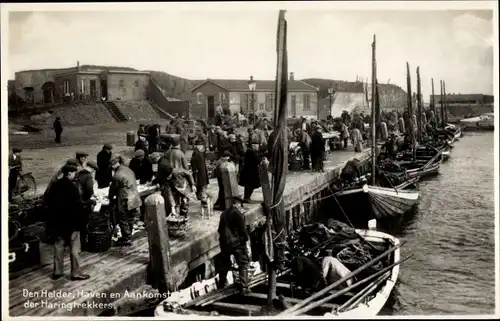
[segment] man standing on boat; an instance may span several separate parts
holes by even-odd
[[[227,274],[231,268],[231,255],[234,255],[239,271],[239,280],[237,286],[243,295],[251,292],[248,286],[248,268],[250,261],[247,245],[249,238],[244,215],[235,205],[235,201],[242,202],[238,197],[233,197],[233,203],[230,208],[224,211],[221,215],[218,230],[222,261],[222,265],[219,274],[219,281],[218,288],[224,288],[227,284]]]

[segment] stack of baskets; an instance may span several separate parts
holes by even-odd
[[[85,245],[84,249],[85,251],[97,253],[98,252],[106,252],[112,245],[112,238],[114,230],[109,214],[110,213],[103,213],[106,215],[94,217],[91,217],[87,226],[85,238]]]
[[[169,215],[167,218],[168,232],[170,237],[177,238],[183,237],[187,235],[188,223],[188,218],[183,216],[175,215]]]

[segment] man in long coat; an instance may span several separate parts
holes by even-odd
[[[144,151],[145,155],[146,155],[150,154],[147,152],[149,151],[145,134],[141,134],[138,136],[138,140],[136,141],[134,151],[140,150]]]
[[[49,215],[47,221],[47,231],[54,240],[54,264],[53,279],[59,279],[64,276],[64,255],[65,245],[69,245],[70,249],[71,273],[71,280],[76,281],[90,279],[89,275],[80,273],[80,253],[81,249],[80,232],[82,225],[82,208],[83,206],[78,187],[73,182],[77,171],[77,167],[72,165],[65,165],[62,169],[63,177],[57,181],[53,183],[45,201],[49,208]]]
[[[312,163],[313,171],[323,171],[323,163],[325,151],[325,140],[323,137],[321,130],[321,126],[317,125],[315,131],[311,137],[311,159]]]
[[[114,155],[110,162],[112,168],[115,172],[109,189],[109,193],[108,197],[110,202],[115,208],[116,218],[121,231],[122,237],[117,241],[115,245],[120,246],[130,246],[133,226],[139,215],[139,210],[142,204],[142,201],[139,195],[136,178],[132,170],[123,164],[124,162],[123,158],[118,155]]]
[[[297,136],[300,148],[301,148],[303,157],[303,170],[309,170],[310,168],[310,158],[311,138],[307,133],[306,131],[299,129],[297,131]]]
[[[203,207],[207,208],[208,205],[207,200],[207,189],[209,182],[208,172],[206,164],[205,153],[205,141],[199,140],[195,142],[195,149],[193,152],[191,159],[191,169],[193,174],[193,178],[195,182],[196,190],[196,195],[199,201],[200,200]]]
[[[98,169],[97,162],[89,161],[85,163],[85,167],[76,173],[75,177],[75,181],[79,190],[81,199],[83,204],[82,211],[82,228],[80,232],[82,248],[85,250],[87,230],[86,229],[90,216],[92,209],[93,202],[92,197],[94,194],[94,184],[95,174]]]
[[[61,137],[63,130],[63,128],[61,122],[61,118],[58,116],[54,122],[53,124],[53,128],[55,132],[55,142],[57,143],[61,143]]]
[[[261,186],[258,166],[259,166],[261,159],[259,155],[259,151],[260,147],[258,144],[249,144],[244,156],[243,167],[240,173],[239,185],[244,187],[244,202],[250,202],[253,191]]]
[[[98,184],[98,188],[104,188],[109,186],[111,181],[112,175],[112,170],[110,166],[110,162],[112,154],[112,145],[109,144],[105,144],[102,149],[97,155],[97,164],[99,168],[96,174],[96,180]]]

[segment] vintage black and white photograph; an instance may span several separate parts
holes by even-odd
[[[230,317],[275,317],[374,318],[383,316],[498,317],[498,144],[498,4],[494,1],[409,1],[308,2],[64,3],[2,4],[2,216],[3,276],[2,317],[135,317],[164,319]]]

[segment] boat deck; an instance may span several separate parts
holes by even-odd
[[[126,248],[112,248],[104,253],[92,253],[82,252],[81,257],[81,265],[83,272],[92,275],[89,280],[73,282],[67,277],[55,281],[51,279],[52,269],[52,246],[41,243],[41,265],[21,271],[12,275],[9,282],[9,315],[14,316],[63,316],[95,316],[112,307],[112,303],[124,297],[126,290],[135,295],[133,291],[145,284],[147,263],[149,259],[148,242],[145,231],[141,231],[133,236],[133,246]],[[200,202],[192,202],[190,206],[190,225],[186,238],[170,240],[171,252],[173,267],[186,262],[190,271],[219,253],[217,227],[219,221],[220,211],[215,211],[210,219],[200,217]],[[324,173],[302,172],[290,172],[287,178],[284,200],[287,210],[316,194],[327,186],[340,172],[345,162],[355,157],[361,160],[368,159],[369,152],[356,153],[350,151],[336,151],[327,156]],[[261,189],[257,189],[252,197],[255,201],[254,204],[245,204],[244,211],[248,222],[254,222],[263,218],[260,204],[263,200]],[[216,180],[211,180],[207,193],[216,197],[218,190]],[[69,274],[70,263],[68,253],[65,262],[66,273]],[[240,187],[241,195],[244,190]]]

